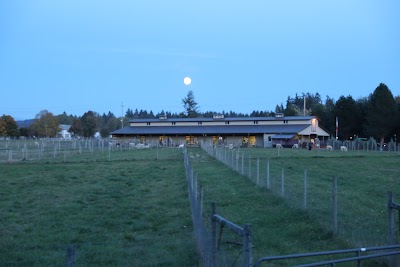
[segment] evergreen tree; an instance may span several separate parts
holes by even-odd
[[[82,134],[83,137],[94,137],[95,134],[97,129],[97,118],[96,113],[92,111],[89,111],[85,113],[84,114],[81,118]]]
[[[336,115],[340,124],[340,128],[338,132],[339,138],[342,139],[347,140],[360,135],[362,130],[359,126],[361,122],[360,121],[361,114],[356,104],[356,101],[350,96],[347,97],[341,96],[338,100],[335,105],[336,109]]]
[[[133,112],[129,107],[126,112],[125,117],[129,118],[130,119],[134,117],[134,113]]]
[[[366,116],[366,132],[371,136],[378,137],[380,141],[381,146],[379,147],[382,149],[385,137],[389,135],[393,132],[395,124],[394,118],[398,117],[397,116],[397,108],[395,100],[390,90],[385,84],[381,83],[374,91],[369,97],[368,104],[368,110]]]
[[[74,119],[75,118],[71,115],[67,115],[67,114],[65,111],[61,114],[56,116],[59,123],[60,124],[71,125]]]
[[[182,99],[182,101],[184,109],[183,115],[186,117],[190,118],[194,118],[198,116],[199,114],[199,109],[198,104],[195,100],[195,98],[193,93],[190,89],[186,97]]]

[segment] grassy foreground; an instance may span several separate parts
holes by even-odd
[[[65,266],[67,245],[76,245],[77,266],[194,266],[197,262],[190,209],[181,151],[177,149],[163,150],[168,155],[156,161],[154,150],[123,151],[120,161],[114,157],[114,161],[92,161],[85,159],[67,163],[54,163],[47,161],[0,164],[0,266]]]
[[[195,266],[199,263],[193,238],[192,222],[181,153],[180,149],[149,149],[86,153],[66,157],[49,157],[38,160],[17,161],[0,164],[0,266],[64,266],[67,245],[76,245],[78,266]],[[193,166],[204,189],[204,221],[209,222],[209,203],[215,200],[219,214],[240,225],[250,222],[253,226],[254,242],[254,260],[263,256],[348,248],[381,244],[386,239],[386,191],[400,192],[398,180],[400,169],[398,154],[379,153],[363,154],[355,152],[345,154],[300,150],[296,151],[286,150],[277,156],[276,150],[254,149],[246,151],[264,162],[269,158],[271,169],[271,190],[267,194],[265,189],[208,156],[201,149],[189,149]],[[329,222],[325,223],[316,215],[325,212],[321,218],[330,218],[329,204],[331,179],[335,175],[339,176],[339,238],[333,239]],[[241,248],[233,244],[238,239],[224,229],[220,250],[228,255],[223,260],[227,266],[241,266]],[[306,167],[309,175],[309,209],[301,210],[302,175]],[[285,198],[279,197],[280,165],[282,161],[285,167]],[[366,266],[383,266],[372,262]]]

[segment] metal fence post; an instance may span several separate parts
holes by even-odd
[[[244,175],[244,151],[242,154],[241,170],[241,174]]]
[[[283,163],[281,160],[281,196],[284,197],[284,172]]]
[[[268,158],[266,165],[266,189],[270,189],[270,162]]]
[[[307,209],[307,169],[305,169],[304,172],[304,209]]]
[[[236,156],[236,171],[239,172],[239,168],[238,165],[240,154],[239,155],[239,150],[237,150],[236,154],[235,158]]]
[[[257,158],[257,171],[256,175],[257,175],[256,181],[256,185],[259,186],[259,175],[260,177],[259,170],[259,166],[260,168],[259,163],[259,158]]]
[[[248,176],[250,180],[251,178],[251,156],[249,153],[248,171]]]
[[[338,211],[337,194],[337,178],[335,175],[333,178],[333,235],[334,237],[337,235],[338,231]]]

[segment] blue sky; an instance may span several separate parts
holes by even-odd
[[[189,90],[193,91],[201,111],[232,111],[248,113],[254,110],[273,111],[277,105],[286,103],[287,98],[304,93],[319,93],[324,101],[327,95],[336,100],[341,96],[351,95],[354,99],[368,96],[383,81],[395,96],[400,95],[400,1],[348,0],[271,1],[267,0],[229,1],[148,0],[144,1],[126,0],[103,1],[99,0],[0,0],[0,114],[12,115],[16,120],[33,118],[41,110],[46,109],[56,115],[64,113],[80,116],[89,109],[101,113],[111,111],[117,116],[121,116],[121,102],[126,108],[159,111],[183,112],[182,100]],[[186,75],[193,79],[188,87],[182,82]]]

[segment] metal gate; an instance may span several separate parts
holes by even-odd
[[[327,256],[343,254],[353,254],[355,255],[338,259],[321,261],[313,263],[291,266],[294,267],[301,267],[324,266],[335,266],[339,263],[352,262],[357,262],[357,266],[360,267],[362,266],[362,261],[364,260],[381,257],[397,255],[400,254],[400,245],[391,245],[389,246],[374,247],[364,248],[359,248],[343,250],[338,250],[318,252],[311,253],[295,254],[288,255],[276,256],[265,257],[258,259],[254,266],[259,266],[263,262],[269,262],[281,260],[285,260],[299,258],[310,258],[320,256]],[[365,255],[367,252],[371,252],[374,251],[382,251],[378,253],[369,254]],[[383,251],[389,251],[387,252],[381,252]]]

